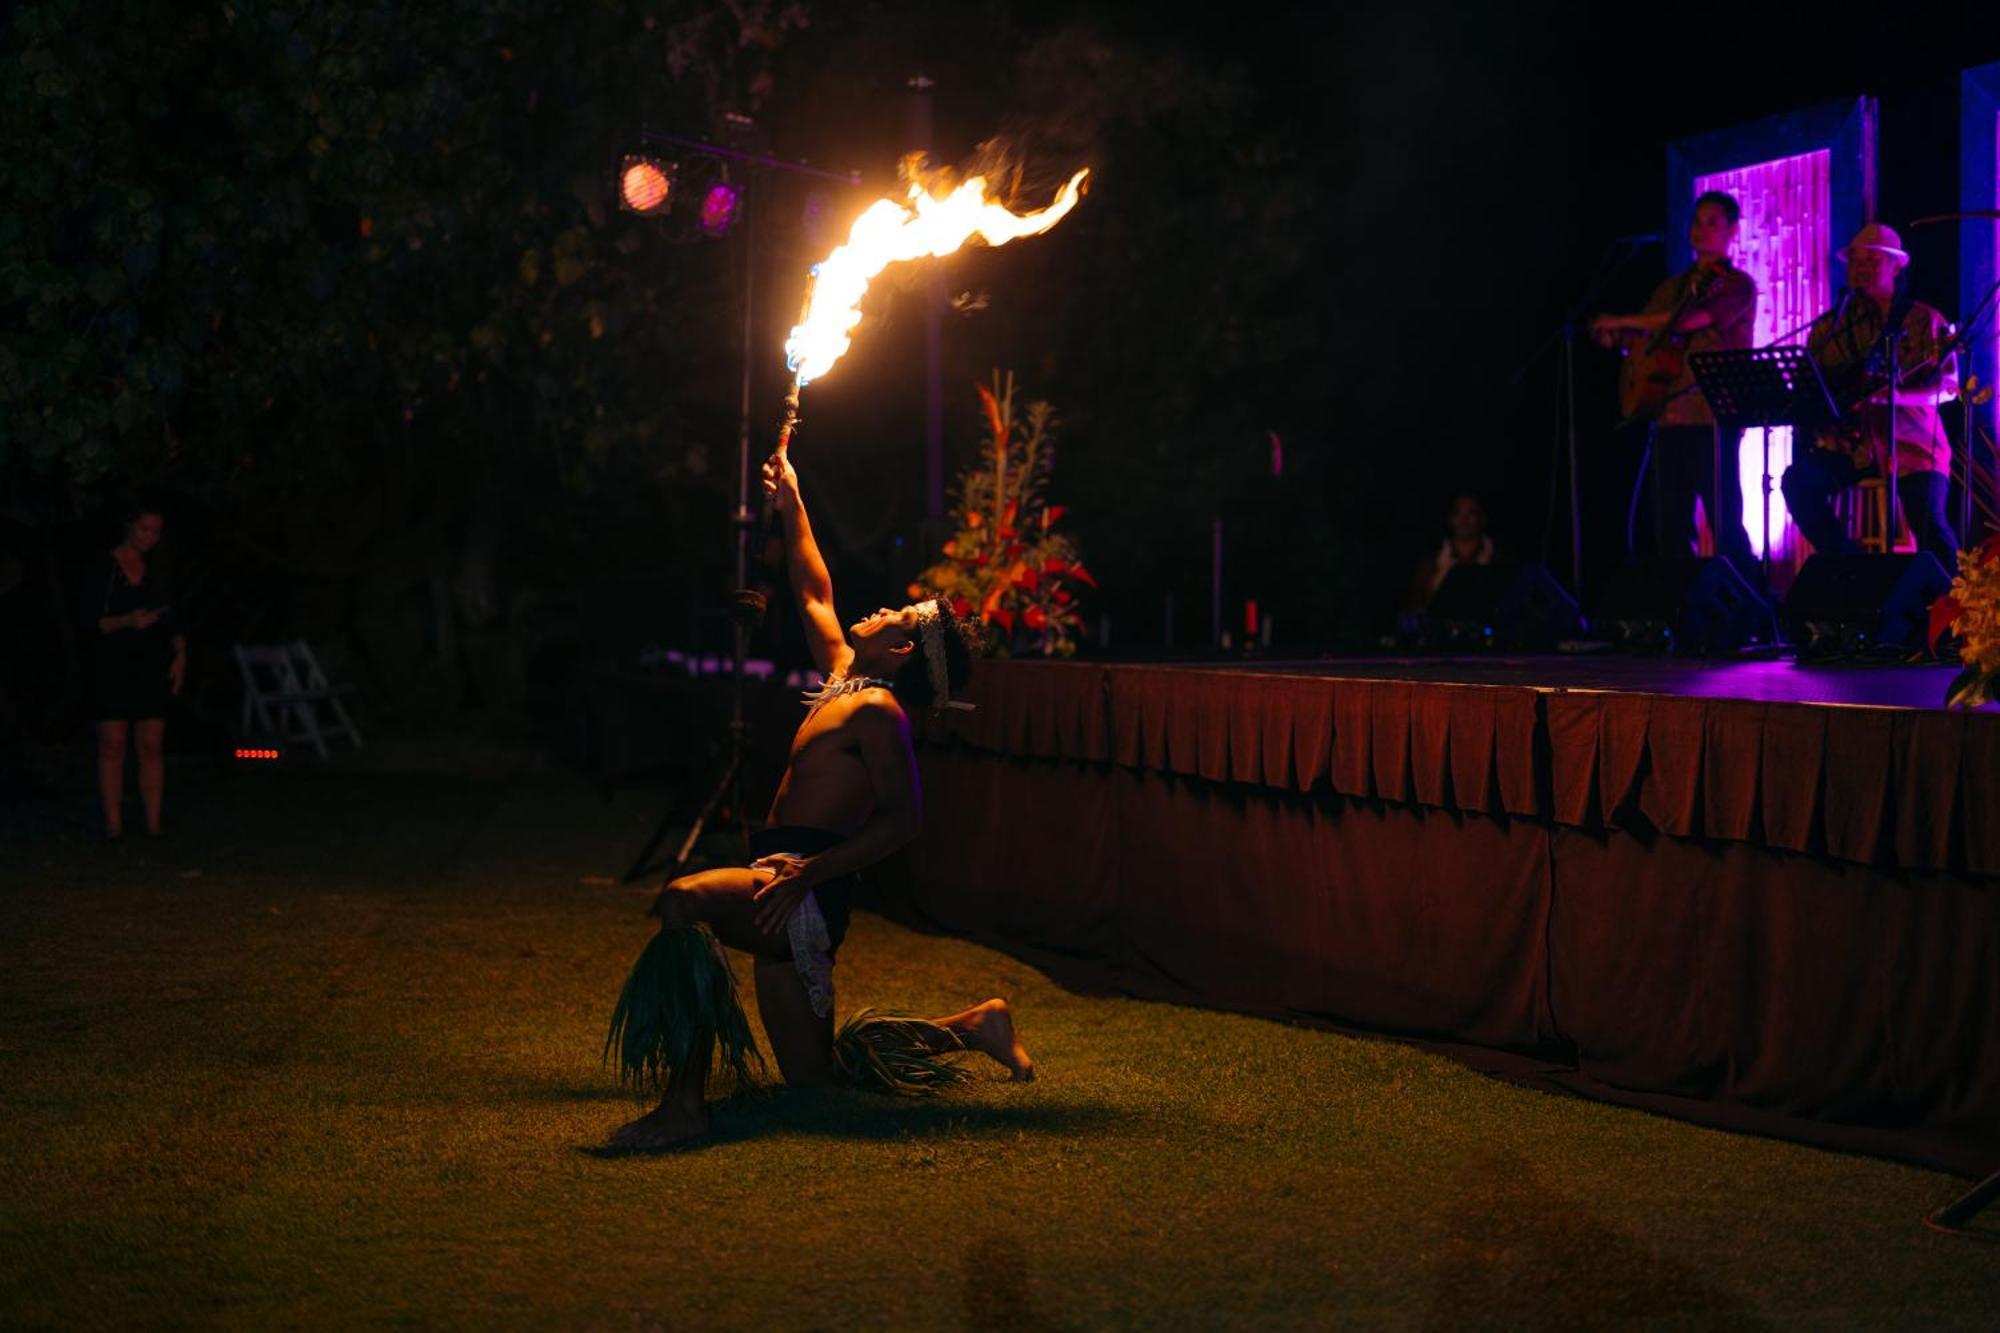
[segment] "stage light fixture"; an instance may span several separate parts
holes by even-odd
[[[727,180],[719,180],[710,186],[703,199],[700,211],[700,224],[704,232],[713,237],[719,237],[727,233],[735,221],[740,208],[741,195]]]
[[[627,155],[624,160],[620,178],[620,206],[626,211],[642,215],[661,215],[669,209],[677,168],[674,163],[649,155]]]

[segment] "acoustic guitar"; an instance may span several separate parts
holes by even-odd
[[[1687,361],[1686,334],[1671,332],[1708,291],[1725,270],[1720,267],[1710,270],[1699,269],[1661,327],[1646,334],[1629,332],[1619,335],[1618,346],[1623,357],[1619,385],[1619,407],[1624,425],[1657,419],[1676,395],[1675,385],[1685,376]]]
[[[1814,445],[1821,449],[1848,456],[1859,470],[1866,471],[1877,464],[1875,438],[1868,417],[1869,406],[1886,403],[1894,410],[1889,390],[1888,339],[1878,337],[1864,360],[1829,378],[1828,389],[1841,416],[1815,433]],[[1902,392],[1917,388],[1936,372],[1946,354],[1957,345],[1955,338],[1917,362],[1899,367],[1898,383]],[[1891,307],[1891,327],[1899,327],[1906,316],[1906,307]]]

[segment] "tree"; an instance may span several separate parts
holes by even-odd
[[[755,109],[770,92],[770,53],[805,21],[799,5],[683,3],[659,19],[588,1],[444,0],[413,7],[380,0],[239,0],[190,11],[133,0],[29,0],[12,8],[0,85],[0,492],[37,495],[44,525],[114,488],[165,492],[208,516],[210,573],[256,568],[362,590],[338,602],[378,612],[443,583],[441,633],[494,622],[496,553],[512,538],[558,554],[600,537],[606,525],[574,520],[597,503],[647,508],[648,530],[695,523],[718,485],[709,420],[721,414],[705,313],[732,302],[730,272],[655,224],[612,209],[611,170],[644,118],[707,127],[723,106]],[[448,644],[436,674],[458,676]],[[384,662],[385,681],[414,679]]]

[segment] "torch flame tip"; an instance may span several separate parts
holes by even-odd
[[[869,206],[853,223],[846,240],[808,270],[811,281],[803,314],[786,341],[786,361],[800,387],[823,375],[844,354],[861,319],[860,305],[872,279],[891,263],[948,255],[976,238],[992,247],[1049,230],[1075,207],[1091,168],[1083,167],[1064,184],[1045,208],[1016,214],[990,192],[985,174],[968,176],[940,194],[916,172],[911,172],[905,199],[886,197]],[[946,173],[932,174],[940,186],[948,180]]]

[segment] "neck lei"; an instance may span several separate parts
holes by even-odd
[[[836,698],[871,688],[895,689],[890,680],[862,675],[858,676],[830,678],[819,686],[803,692],[802,699],[810,713]]]

